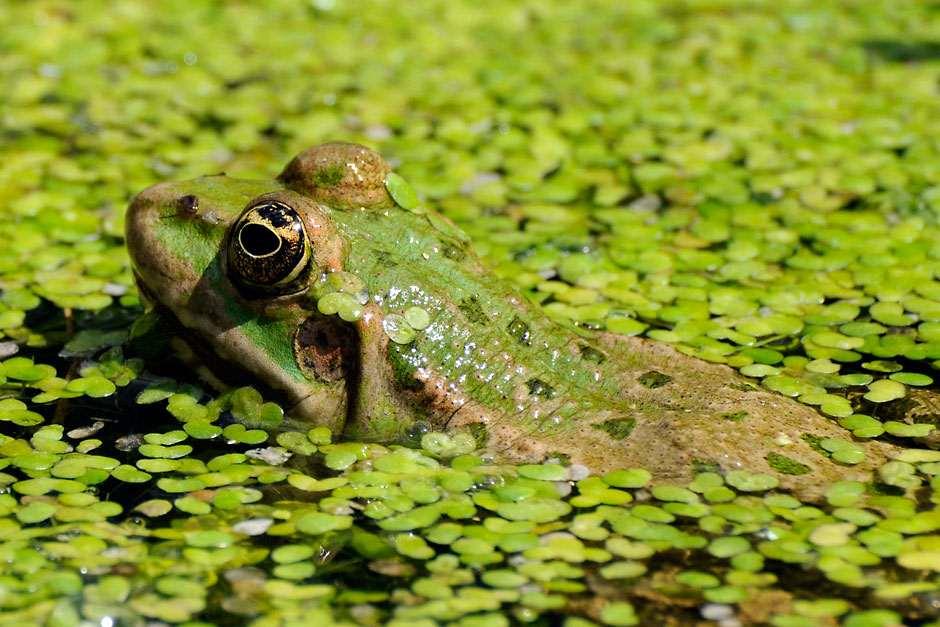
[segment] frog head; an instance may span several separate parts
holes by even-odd
[[[381,409],[400,430],[408,421],[409,413],[388,400],[389,370],[386,355],[389,339],[383,302],[392,290],[429,291],[421,285],[422,267],[428,265],[427,251],[462,250],[465,245],[459,232],[442,217],[434,216],[435,229],[426,216],[399,208],[389,191],[389,181],[404,185],[378,153],[356,144],[330,143],[306,150],[294,158],[275,180],[242,180],[222,175],[154,185],[134,198],[127,215],[127,244],[143,300],[179,321],[186,340],[219,379],[228,380],[238,372],[278,393],[292,416],[341,431],[349,414]]]

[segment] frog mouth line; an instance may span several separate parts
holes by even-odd
[[[175,357],[185,364],[203,368],[206,372],[199,374],[202,379],[217,391],[244,386],[252,386],[260,392],[263,398],[273,400],[283,407],[292,409],[297,403],[290,403],[285,394],[261,382],[249,371],[238,364],[222,358],[197,333],[185,326],[170,308],[157,301],[142,282],[138,282],[138,288],[145,300],[159,317],[168,322],[173,331],[165,338],[169,345],[174,338],[180,341],[191,354],[187,355],[178,350],[174,350]]]
[[[174,337],[182,341],[191,352],[198,364],[206,368],[215,380],[207,382],[214,388],[250,385],[263,388],[263,384],[259,384],[249,371],[237,364],[225,360],[216,354],[214,350],[193,331],[185,326],[171,309],[160,303],[154,302],[152,306],[159,317],[169,322],[174,331],[173,335],[166,339],[170,340]],[[187,361],[187,356],[177,354],[177,358]]]
[[[142,301],[149,306],[158,317],[166,321],[170,329],[162,339],[168,344],[175,339],[183,350],[172,351],[179,361],[195,370],[201,379],[219,393],[232,388],[250,386],[257,390],[265,400],[273,401],[284,408],[285,419],[304,420],[296,414],[318,392],[292,394],[288,391],[268,384],[260,376],[229,357],[220,355],[209,341],[198,331],[187,326],[171,308],[160,301],[135,271],[135,278]],[[349,424],[351,413],[355,410],[360,371],[356,347],[359,343],[358,335],[350,336],[351,327],[344,325],[341,329],[325,334],[320,333],[304,336],[300,332],[310,327],[312,323],[323,319],[315,315],[304,320],[294,337],[294,354],[297,364],[309,379],[323,382],[342,381],[345,398],[336,416],[341,419],[340,431]],[[325,372],[317,357],[328,357],[332,349],[339,349],[341,356],[332,366],[335,372]]]
[[[176,338],[191,351],[199,377],[220,392],[233,388],[249,386],[258,391],[263,399],[274,402],[284,409],[284,420],[278,430],[296,429],[304,431],[314,425],[302,422],[295,416],[297,409],[318,393],[313,392],[291,400],[286,393],[264,383],[246,369],[219,356],[208,343],[204,341],[194,332],[186,328],[168,311],[164,309],[159,314],[167,316],[177,329]],[[353,411],[356,388],[353,381],[346,384],[346,392],[349,405],[346,411],[346,420],[344,424],[349,424],[349,413]],[[183,362],[187,361],[183,356],[177,355]],[[342,436],[342,428],[335,436]]]

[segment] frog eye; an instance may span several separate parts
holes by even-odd
[[[228,265],[238,281],[250,286],[265,287],[276,287],[291,284],[306,270],[310,257],[310,247],[302,220],[294,209],[279,201],[265,200],[246,209],[235,223],[228,243]]]

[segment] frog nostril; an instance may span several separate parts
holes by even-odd
[[[281,246],[281,238],[270,229],[265,226],[254,223],[244,224],[239,231],[239,242],[243,250],[248,254],[254,257],[264,257],[273,254],[279,250]]]
[[[176,205],[179,212],[184,215],[191,216],[195,215],[198,211],[199,206],[198,197],[194,195],[191,194],[185,195],[177,199]]]

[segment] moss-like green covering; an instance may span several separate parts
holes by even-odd
[[[313,184],[319,187],[332,187],[339,183],[343,176],[344,172],[342,168],[337,166],[327,168],[323,168],[315,172],[313,176]]]

